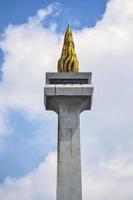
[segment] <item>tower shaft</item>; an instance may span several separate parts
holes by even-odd
[[[80,146],[80,136],[79,109],[79,105],[74,103],[73,100],[68,100],[70,101],[65,101],[61,103],[60,103],[59,107],[58,120],[58,158],[57,163],[58,161],[57,168],[57,200],[81,200],[82,198],[81,176],[81,167]]]
[[[57,169],[57,200],[82,200],[82,195],[81,172],[80,137],[80,113],[85,110],[90,110],[91,108],[92,96],[93,92],[93,88],[91,85],[91,73],[46,73],[46,84],[44,94],[45,106],[47,110],[51,110],[55,111],[58,115],[58,149],[57,154],[58,152]]]

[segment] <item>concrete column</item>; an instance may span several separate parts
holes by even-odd
[[[81,173],[81,165],[80,146],[80,126],[79,117],[80,113],[79,109],[80,107],[76,102],[66,101],[59,103],[58,109],[58,154],[57,175],[57,200],[82,200],[82,194]]]
[[[91,84],[91,73],[46,73],[46,85],[44,89],[44,101],[46,109],[55,111],[58,115],[58,152],[57,175],[57,200],[82,200],[82,195],[81,172],[81,166],[80,143],[80,113],[86,110],[90,110],[92,102],[93,88]]]

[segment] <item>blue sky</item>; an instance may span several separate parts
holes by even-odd
[[[27,144],[27,140],[29,140],[33,138],[36,131],[41,127],[46,125],[34,122],[26,121],[20,113],[13,111],[9,114],[10,123],[14,125],[14,132],[7,138],[7,142],[8,148],[0,157],[1,168],[0,173],[0,180],[3,181],[6,176],[21,176],[27,173],[33,168],[38,165],[39,162],[43,160],[47,152],[51,149],[55,149],[55,143],[53,146],[49,144],[42,148],[40,153],[38,149],[34,149],[31,145]],[[74,19],[79,20],[79,24],[71,24],[76,27],[73,27],[79,29],[85,26],[93,26],[96,24],[97,20],[101,19],[106,7],[106,0],[90,0],[83,3],[79,1],[59,1],[61,9],[61,16],[62,17],[58,16],[53,19],[49,18],[47,24],[51,20],[56,20],[58,24],[58,30],[63,31],[66,27],[68,22]],[[34,0],[20,1],[14,0],[11,2],[4,0],[0,2],[1,13],[0,11],[0,28],[1,34],[9,24],[16,25],[22,24],[27,22],[27,18],[30,16],[34,16],[37,10],[41,8],[44,8],[53,1]],[[1,55],[0,60],[3,61],[3,55]],[[25,147],[23,146],[25,143]],[[56,135],[55,138],[56,141]]]
[[[83,199],[101,200],[106,199],[110,200],[114,199],[129,200],[133,199],[133,160],[132,156],[133,148],[133,138],[132,131],[133,127],[132,114],[132,105],[133,97],[132,92],[133,60],[132,56],[133,46],[133,30],[132,26],[133,22],[133,0],[114,0],[108,1],[104,0],[68,1],[60,1],[26,0],[20,1],[14,0],[10,1],[4,0],[0,0],[0,67],[1,71],[0,76],[0,199],[3,200],[40,200],[44,199],[51,200],[55,199],[56,161],[57,135],[57,116],[54,112],[46,111],[43,104],[43,88],[45,84],[45,73],[49,71],[56,71],[58,61],[61,51],[64,33],[68,23],[71,25],[77,54],[80,66],[80,71],[91,71],[93,75],[92,80],[94,87],[94,94],[92,110],[81,114],[81,138],[82,160],[83,188]]]
[[[99,19],[101,19],[106,7],[107,0],[91,0],[85,1],[83,2],[74,0],[72,1],[62,0],[64,1],[56,1],[59,3],[62,10],[61,15],[51,19],[51,16],[45,24],[46,27],[51,20],[54,21],[58,21],[58,31],[64,32],[66,27],[68,23],[70,23],[72,27],[79,29],[80,29],[85,26],[90,27],[94,26]],[[0,13],[0,32],[3,33],[3,32],[7,26],[11,24],[14,25],[22,24],[26,22],[28,17],[33,16],[35,15],[37,10],[41,8],[45,8],[48,4],[52,3],[54,1],[40,0],[27,0],[22,1],[14,0],[10,1],[6,0],[1,0],[0,3],[1,12]],[[0,62],[1,64],[3,57],[2,52],[0,49]],[[76,19],[77,23],[72,24],[72,21],[75,21]]]
[[[93,0],[83,1],[85,2],[73,0],[71,1],[64,0],[62,1],[57,1],[63,9],[61,15],[60,20],[58,17],[59,23],[60,21],[59,26],[64,27],[64,22],[65,24],[65,28],[68,22],[68,21],[74,18],[79,20],[80,21],[80,25],[78,25],[78,29],[79,28],[86,26],[94,26],[99,19],[101,19],[103,13],[104,13],[107,1],[108,0]],[[28,17],[30,16],[34,16],[39,8],[45,8],[48,4],[53,3],[53,1],[41,0],[27,0],[22,1],[14,0],[10,1],[6,0],[1,0],[0,3],[1,12],[0,13],[0,31],[2,32],[6,26],[7,27],[10,24],[20,24],[26,22]]]

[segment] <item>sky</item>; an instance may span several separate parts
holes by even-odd
[[[26,0],[22,1],[12,0],[12,2],[1,0],[0,3],[0,75],[0,200],[41,200],[43,199],[52,200],[56,199],[56,160],[57,138],[57,116],[54,112],[46,111],[43,102],[43,90],[45,83],[45,72],[57,71],[57,63],[60,56],[64,34],[68,22],[72,28],[79,64],[80,71],[92,71],[92,82],[94,86],[94,92],[92,110],[83,112],[80,117],[81,123],[81,145],[82,167],[83,200],[91,199],[94,200],[133,200],[133,160],[132,156],[133,148],[133,136],[132,131],[133,127],[132,112],[133,92],[132,88],[133,82],[133,58],[132,54],[133,48],[133,41],[132,37],[133,33],[133,0],[113,0],[107,1],[103,0],[67,1],[60,1]]]

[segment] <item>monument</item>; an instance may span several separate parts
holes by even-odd
[[[55,111],[58,115],[58,139],[57,162],[57,200],[82,200],[82,191],[81,168],[81,163],[80,140],[80,113],[86,110],[90,110],[92,102],[93,88],[91,85],[91,79],[92,73],[79,72],[78,60],[75,52],[75,48],[71,29],[68,25],[65,35],[63,47],[61,57],[58,62],[58,73],[46,73],[46,84],[44,90],[44,101],[46,110],[50,110]]]

